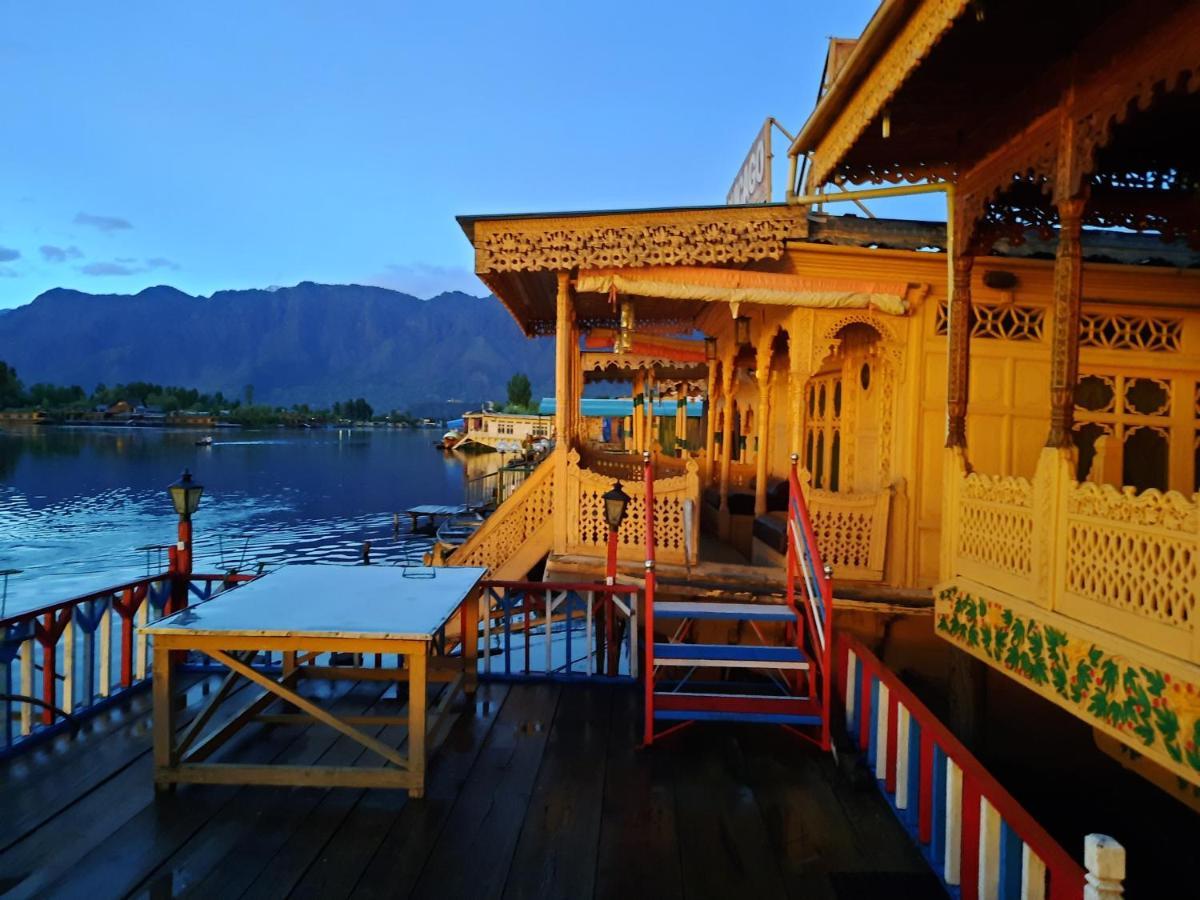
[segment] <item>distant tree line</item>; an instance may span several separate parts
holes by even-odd
[[[167,414],[182,412],[209,414],[228,421],[249,426],[283,424],[325,424],[343,421],[386,421],[396,424],[415,425],[421,420],[407,412],[392,410],[388,415],[376,416],[373,408],[363,397],[335,402],[328,409],[315,407],[305,403],[284,407],[253,404],[254,385],[245,385],[242,399],[226,397],[221,391],[205,393],[193,388],[167,386],[141,381],[112,385],[98,384],[89,394],[80,385],[62,386],[40,383],[25,387],[12,367],[0,360],[0,410],[41,410],[61,419],[108,408],[123,402],[133,408],[142,407],[155,409]]]

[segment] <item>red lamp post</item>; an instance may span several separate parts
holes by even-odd
[[[605,518],[609,529],[606,568],[606,583],[611,589],[615,584],[617,565],[618,537],[620,527],[624,519],[630,498],[623,490],[620,482],[616,481],[611,489],[603,495]],[[617,674],[619,652],[617,646],[613,596],[611,591],[606,593],[603,605],[604,630],[607,652],[607,668],[609,676]]]
[[[169,570],[173,577],[172,595],[168,612],[174,612],[187,606],[188,585],[192,571],[192,529],[191,516],[198,509],[204,486],[193,481],[190,471],[185,469],[178,482],[171,484],[168,489],[175,511],[179,517],[178,528],[178,542],[169,551]]]
[[[618,541],[618,533],[625,516],[630,497],[624,492],[620,481],[616,481],[611,489],[602,496],[604,503],[605,517],[609,530],[607,553],[606,578],[606,583],[611,586],[615,583]]]

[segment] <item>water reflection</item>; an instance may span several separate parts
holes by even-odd
[[[0,431],[0,568],[20,568],[25,573],[11,580],[8,607],[10,612],[102,587],[158,567],[159,552],[137,552],[134,548],[173,541],[176,521],[165,488],[187,466],[205,486],[205,495],[195,519],[197,571],[297,561],[353,563],[360,558],[362,542],[371,541],[373,562],[418,562],[430,539],[409,534],[407,519],[401,516],[401,533],[393,535],[393,512],[416,504],[457,504],[463,497],[464,457],[444,454],[432,448],[435,432],[405,430],[217,431],[212,447],[196,446],[196,431],[33,427]],[[498,453],[465,458],[471,477],[495,470]]]

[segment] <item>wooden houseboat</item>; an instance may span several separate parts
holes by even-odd
[[[99,754],[82,742],[1,770],[0,888],[23,895],[140,894],[537,896],[1120,897],[1126,857],[1113,840],[1077,828],[1079,809],[1132,844],[1131,876],[1147,897],[1186,890],[1196,818],[1184,805],[1200,798],[1200,277],[1199,164],[1188,127],[1200,109],[1200,6],[1173,0],[1102,0],[1086,5],[966,0],[885,0],[858,41],[835,41],[818,105],[793,143],[786,202],[685,208],[460,217],[480,277],[529,336],[555,336],[553,425],[554,450],[445,561],[482,570],[479,591],[429,627],[429,657],[410,648],[406,672],[381,660],[390,645],[347,634],[348,671],[287,639],[272,650],[239,633],[224,681],[202,666],[174,697],[169,642],[148,662],[149,611],[239,588],[231,576],[191,574],[190,519],[168,572],[0,620],[6,756],[24,752],[86,716],[106,740]],[[945,195],[946,224],[833,215],[831,205],[916,192]],[[619,448],[588,424],[583,385],[598,378],[631,384],[631,413]],[[778,694],[675,693],[661,670],[756,671]],[[1019,748],[997,771],[1043,777],[1046,791],[1016,799],[987,768],[996,755],[979,730]],[[214,709],[242,686],[238,674],[293,705],[259,697],[238,714]],[[466,423],[480,445],[519,437],[491,429],[508,417],[474,413]],[[720,722],[664,754],[643,751],[690,722]],[[458,717],[441,717],[453,684],[480,686]],[[135,689],[154,682],[153,751]],[[382,781],[411,785],[412,800],[349,788]],[[184,769],[198,792],[153,798]],[[333,675],[336,685],[302,696],[288,686]],[[703,401],[702,432],[686,427],[691,397]],[[237,787],[249,772],[257,785],[314,785],[299,791]],[[404,741],[419,772],[389,764]],[[426,733],[427,670],[439,719]],[[267,727],[252,740],[229,737],[257,720]],[[425,739],[444,757],[425,774]],[[408,680],[408,706],[393,696],[396,680]],[[1089,781],[1097,758],[1111,769]]]

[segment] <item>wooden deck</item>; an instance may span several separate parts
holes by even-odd
[[[62,746],[43,749],[0,768],[0,894],[15,897],[394,897],[655,897],[924,898],[942,896],[941,889],[871,783],[852,788],[830,760],[775,728],[698,726],[649,751],[640,750],[640,701],[637,690],[616,685],[494,684],[482,685],[472,714],[462,714],[432,762],[426,799],[414,802],[398,791],[184,786],[156,803],[151,784],[147,693],[124,709],[87,725],[87,733]],[[249,731],[228,753],[245,761],[377,765],[378,761],[327,729],[289,726]],[[336,705],[346,712],[391,712],[397,705],[377,683],[313,683],[308,690],[336,691]],[[384,741],[403,742],[402,725],[375,729]],[[193,711],[202,691],[198,684],[188,694]]]

